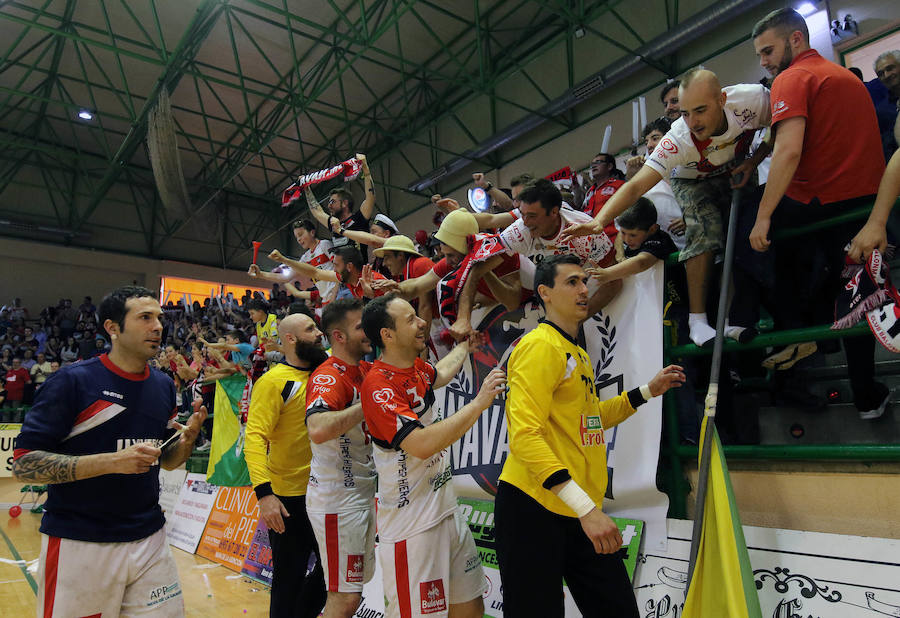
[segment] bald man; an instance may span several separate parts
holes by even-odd
[[[686,226],[685,247],[680,253],[680,261],[684,262],[687,275],[690,317],[690,339],[699,346],[712,344],[715,334],[706,316],[707,294],[714,256],[724,247],[723,213],[730,206],[731,186],[745,186],[759,163],[770,151],[767,143],[750,156],[750,146],[757,129],[770,125],[769,91],[763,86],[743,84],[722,88],[716,75],[706,69],[693,69],[681,79],[679,90],[681,117],[677,119],[635,176],[617,191],[590,223],[573,226],[567,230],[569,235],[578,236],[597,233],[661,180],[667,178],[683,212]],[[741,341],[748,341],[756,332],[736,325],[726,325],[726,336]],[[741,183],[729,183],[729,179],[739,174],[743,177]]]
[[[260,515],[268,527],[273,559],[273,578],[271,592],[270,617],[317,617],[326,602],[325,584],[314,533],[306,513],[305,496],[309,479],[311,451],[305,420],[307,383],[311,372],[328,358],[321,344],[322,334],[312,319],[305,314],[292,314],[283,319],[277,330],[286,359],[261,376],[253,386],[246,428],[244,451],[252,485],[259,501]],[[307,575],[307,568],[311,553],[316,553],[316,567]]]

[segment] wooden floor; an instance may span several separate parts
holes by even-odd
[[[173,547],[172,552],[176,561],[184,593],[186,617],[263,617],[268,615],[269,591],[267,587],[199,556],[190,554]],[[32,562],[37,559],[40,551],[40,515],[33,514],[26,508],[20,516],[13,519],[8,515],[8,506],[4,506],[0,512],[0,595],[0,615],[14,617],[35,616],[36,603],[36,583],[34,574],[28,571],[26,564],[18,564],[14,561]],[[10,479],[0,479],[0,505],[19,502],[19,485],[13,485]]]

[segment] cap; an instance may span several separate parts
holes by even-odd
[[[387,216],[381,213],[379,213],[374,216],[373,221],[378,223],[382,227],[392,230],[394,234],[398,234],[399,230],[394,222]]]
[[[478,233],[479,227],[474,215],[467,211],[461,209],[457,209],[448,213],[442,222],[438,231],[435,235],[435,238],[460,253],[464,254],[468,253],[467,237]]]
[[[405,236],[401,235],[395,235],[385,240],[384,245],[381,247],[373,250],[374,255],[378,257],[383,257],[386,251],[397,251],[409,253],[418,256],[422,255],[416,250],[412,240]]]

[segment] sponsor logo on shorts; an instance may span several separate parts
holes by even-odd
[[[602,425],[602,420],[600,416],[591,416],[581,415],[580,437],[581,435],[582,446],[601,446],[605,444],[604,435],[604,429]]]
[[[322,373],[315,376],[312,380],[313,384],[321,386],[332,386],[336,384],[336,379],[334,376]]]
[[[181,595],[182,591],[179,583],[177,580],[170,584],[157,587],[151,589],[146,607],[154,606],[168,601]]]
[[[346,581],[349,583],[361,583],[364,579],[364,567],[365,563],[363,555],[347,555]]]
[[[447,604],[442,579],[425,582],[420,582],[420,595],[421,605],[420,610],[422,614],[428,614],[447,611]]]

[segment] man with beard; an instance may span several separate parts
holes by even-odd
[[[307,383],[312,372],[328,358],[321,344],[322,333],[309,316],[300,313],[287,316],[280,323],[278,331],[285,357],[284,362],[276,365],[257,380],[253,387],[247,420],[244,452],[252,485],[259,501],[260,516],[268,527],[273,560],[273,578],[271,592],[270,617],[316,617],[324,606],[326,597],[323,573],[314,534],[307,516],[305,496],[309,479],[311,452],[305,421]],[[307,575],[311,552],[316,554],[316,567]]]
[[[349,297],[360,298],[373,298],[386,292],[371,289],[363,277],[364,271],[368,272],[371,268],[366,266],[362,255],[356,247],[345,247],[334,249],[332,259],[333,270],[327,270],[319,268],[285,257],[277,250],[273,250],[268,257],[290,267],[297,275],[309,278],[315,282],[324,281],[330,281],[342,284],[336,298],[345,298]],[[371,280],[385,280],[384,276],[376,272],[371,272]]]
[[[321,325],[331,345],[332,355],[313,372],[306,395],[306,423],[311,443],[312,457],[306,503],[307,512],[317,540],[327,587],[327,599],[324,614],[330,618],[351,618],[361,602],[363,585],[374,573],[375,505],[376,474],[372,453],[371,439],[364,423],[359,391],[365,374],[371,364],[361,359],[373,349],[362,328],[361,319],[363,304],[360,299],[340,299],[328,305],[323,311]]]
[[[771,98],[775,143],[769,175],[749,241],[756,252],[770,249],[769,230],[807,225],[851,211],[874,201],[885,166],[875,110],[864,84],[844,68],[824,59],[810,46],[808,28],[803,18],[791,8],[773,11],[755,26],[752,34],[761,65],[774,77]],[[774,317],[779,328],[796,328],[831,319],[834,300],[841,287],[841,273],[845,264],[845,248],[849,242],[866,249],[884,245],[884,225],[875,220],[861,229],[859,224],[827,227],[782,245],[775,255],[777,313]],[[862,420],[880,418],[891,396],[888,387],[874,380],[874,337],[850,337],[843,340],[854,402]],[[813,287],[809,281],[811,272],[815,272],[822,256],[827,267],[825,278]],[[853,123],[847,123],[847,110],[853,110]],[[800,243],[804,250],[794,250]]]

